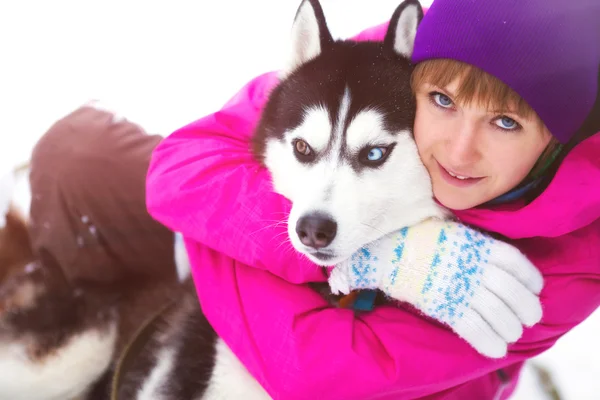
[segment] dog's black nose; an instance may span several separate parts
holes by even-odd
[[[337,232],[337,223],[328,216],[323,214],[310,214],[300,218],[297,223],[296,228],[297,235],[302,243],[307,246],[318,249],[328,246],[334,239]]]

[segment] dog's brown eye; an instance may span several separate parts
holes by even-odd
[[[307,142],[301,139],[296,139],[293,143],[294,149],[294,153],[298,161],[304,163],[308,163],[314,161],[316,157],[316,155],[312,148],[311,148]]]
[[[295,150],[299,155],[307,157],[311,155],[312,151],[309,145],[303,140],[300,139],[294,142]]]

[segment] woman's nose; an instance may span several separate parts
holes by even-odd
[[[464,165],[477,160],[478,156],[477,135],[477,128],[475,123],[465,122],[457,126],[454,133],[448,137],[447,148],[449,161],[456,166]]]

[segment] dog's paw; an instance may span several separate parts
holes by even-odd
[[[332,270],[328,280],[329,285],[332,293],[336,295],[341,294],[345,295],[349,294],[351,290],[349,277],[347,268],[344,268],[344,265],[338,265]]]

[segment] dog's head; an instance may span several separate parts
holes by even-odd
[[[328,29],[323,12],[317,0],[304,0],[297,11],[292,30],[292,52],[287,64],[280,74],[281,80],[271,93],[253,139],[253,153],[270,171],[276,191],[289,199],[293,204],[288,223],[289,236],[294,247],[320,265],[332,265],[348,257],[365,244],[393,231],[417,222],[435,213],[429,176],[421,162],[412,134],[416,106],[409,82],[413,68],[410,61],[417,27],[424,14],[418,0],[406,0],[394,12],[383,42],[334,41]]]

